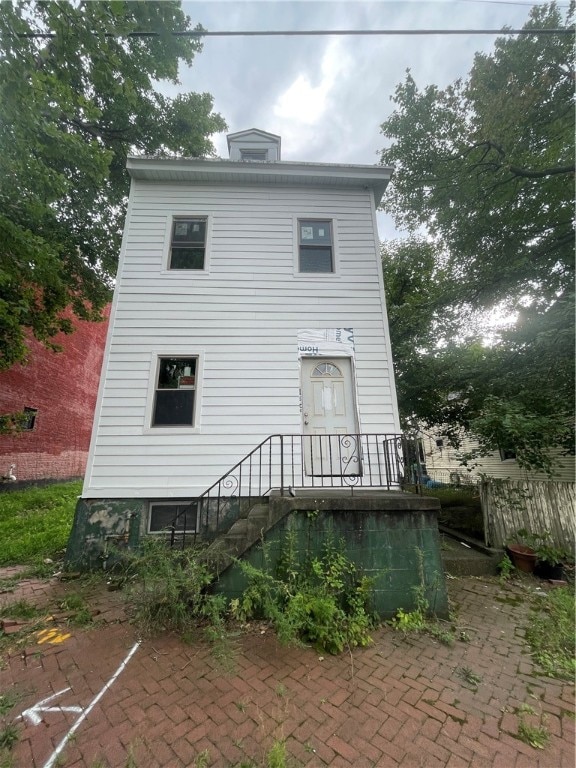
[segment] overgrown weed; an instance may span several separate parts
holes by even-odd
[[[93,620],[92,612],[90,608],[83,596],[77,593],[72,593],[65,598],[59,605],[60,609],[70,613],[68,621],[72,624],[79,627],[89,625]]]
[[[535,725],[529,723],[520,715],[517,735],[520,740],[536,749],[544,749],[548,744],[550,737],[548,730],[545,724]]]
[[[561,587],[548,591],[545,598],[539,597],[535,613],[532,617],[526,632],[526,638],[531,647],[534,660],[542,669],[543,673],[550,677],[566,679],[573,679],[576,672],[576,662],[575,658],[576,636],[574,617],[576,604],[574,591],[573,587]]]
[[[286,747],[285,741],[281,740],[275,740],[272,746],[268,752],[266,760],[267,768],[287,768],[288,763],[287,762],[288,757]]]
[[[371,642],[369,631],[376,624],[370,609],[373,581],[360,573],[355,564],[344,555],[344,542],[335,540],[331,530],[327,533],[320,553],[315,556],[308,550],[300,555],[297,545],[297,534],[294,526],[290,526],[285,537],[281,556],[275,568],[271,565],[267,546],[262,542],[263,567],[259,568],[245,561],[239,561],[238,565],[249,583],[241,597],[231,601],[231,610],[234,617],[240,621],[261,618],[271,621],[281,643],[305,642],[331,654],[341,653],[346,647],[365,646]]]
[[[411,588],[414,598],[414,608],[410,611],[399,608],[390,623],[393,628],[405,634],[412,632],[426,632],[444,645],[453,646],[455,637],[454,628],[446,626],[433,614],[426,593],[427,589],[424,571],[424,557],[421,548],[415,547],[418,564],[419,583]]]
[[[190,633],[199,625],[207,627],[214,640],[214,632],[222,636],[225,632],[224,615],[227,607],[225,596],[208,594],[207,589],[213,579],[213,575],[199,556],[198,550],[192,548],[181,550],[170,549],[166,542],[155,540],[145,540],[137,552],[129,556],[125,566],[129,583],[128,598],[133,610],[136,623],[144,634],[150,635],[162,631],[173,631],[181,633]]]

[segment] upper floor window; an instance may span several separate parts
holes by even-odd
[[[191,217],[189,218],[175,218],[173,222],[170,248],[169,269],[176,270],[205,270],[207,219],[200,217]]]
[[[196,390],[197,357],[160,357],[158,361],[157,376],[152,417],[152,426],[194,426]]]
[[[246,161],[260,161],[262,162],[268,160],[268,150],[245,149],[241,149],[240,154],[241,160]]]
[[[298,224],[298,247],[299,271],[309,273],[334,273],[334,261],[332,231],[332,222],[328,220],[307,220],[299,219]]]

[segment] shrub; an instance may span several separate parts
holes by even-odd
[[[264,568],[258,568],[244,561],[238,563],[249,583],[241,598],[232,602],[231,607],[236,617],[242,620],[259,617],[271,620],[281,642],[310,642],[321,650],[334,654],[342,652],[345,647],[364,646],[371,642],[369,631],[374,622],[369,610],[369,601],[374,581],[360,574],[355,564],[345,556],[343,542],[335,542],[332,535],[328,535],[319,556],[314,557],[305,552],[302,563],[297,553],[295,532],[290,528],[285,539],[282,553],[276,570],[273,574],[264,546]]]
[[[137,552],[129,557],[125,566],[130,583],[129,594],[136,622],[146,634],[163,630],[185,632],[201,621],[212,624],[223,622],[222,616],[226,606],[225,598],[208,594],[207,588],[213,580],[213,576],[195,549],[173,550],[164,541],[146,540]]]

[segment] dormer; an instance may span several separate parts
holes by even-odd
[[[258,129],[249,129],[227,135],[230,160],[248,162],[272,162],[281,160],[281,137]]]

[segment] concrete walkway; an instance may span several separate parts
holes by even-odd
[[[402,635],[386,627],[375,632],[373,645],[339,657],[321,656],[311,648],[282,648],[269,628],[256,624],[214,649],[201,642],[186,644],[169,635],[143,641],[135,650],[136,632],[123,614],[122,593],[98,592],[89,602],[100,609],[98,626],[89,630],[59,629],[72,635],[58,644],[31,642],[8,658],[0,673],[0,695],[13,689],[21,698],[10,713],[19,728],[19,739],[12,751],[15,768],[128,768],[234,766],[314,767],[493,768],[574,768],[574,685],[536,675],[524,639],[524,627],[530,619],[529,595],[537,582],[501,588],[495,579],[460,578],[448,581],[460,639],[450,648],[425,635]],[[25,582],[12,594],[0,594],[0,604],[25,596],[42,605],[76,586],[47,582]],[[535,749],[517,738],[520,721],[545,728],[550,738],[544,749]],[[285,749],[286,761],[273,763],[269,755],[272,748],[277,756]],[[72,728],[71,739],[59,749]]]

